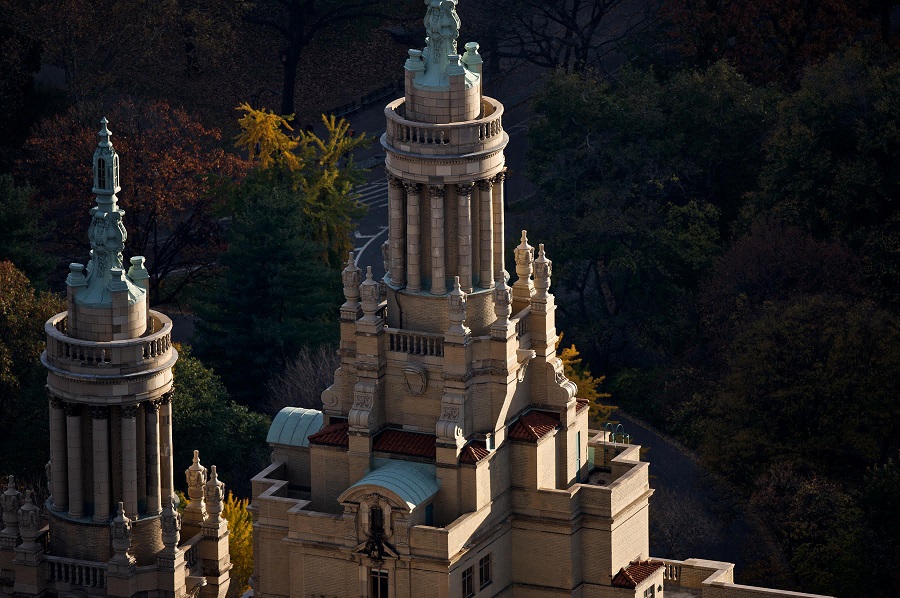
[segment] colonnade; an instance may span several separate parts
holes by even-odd
[[[85,504],[93,503],[93,520],[109,521],[111,504],[122,501],[128,517],[142,515],[154,516],[161,513],[164,499],[174,494],[172,452],[172,391],[157,399],[128,405],[94,406],[65,401],[50,395],[50,424],[51,458],[48,469],[53,510],[67,513],[70,518],[79,519],[88,515]],[[84,454],[85,442],[83,435],[88,428],[91,438],[89,458]],[[90,460],[91,480],[86,480],[86,458]],[[84,420],[89,414],[91,423],[89,427]],[[85,488],[86,481],[90,482],[91,488]],[[110,417],[116,417],[117,421],[111,422]]]
[[[388,205],[389,209],[389,261],[391,282],[399,287],[405,285],[408,291],[422,291],[423,260],[430,259],[431,282],[429,292],[436,295],[446,294],[448,274],[447,232],[445,193],[447,185],[424,185],[389,175]],[[456,242],[456,262],[459,270],[450,274],[459,275],[462,290],[469,293],[473,290],[476,279],[479,287],[485,289],[492,288],[496,279],[503,275],[504,233],[503,191],[505,172],[475,181],[455,183],[457,203]],[[430,239],[429,248],[422,248],[422,234],[427,229]],[[473,223],[473,214],[477,211],[478,221]],[[422,193],[427,193],[427,200],[423,201]]]

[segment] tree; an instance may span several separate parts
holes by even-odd
[[[0,260],[10,260],[38,285],[42,285],[51,265],[49,258],[38,249],[38,241],[45,235],[39,224],[40,211],[33,201],[33,190],[29,185],[17,186],[10,175],[0,175],[0,230],[4,231],[0,239]]]
[[[578,398],[589,401],[590,416],[595,424],[601,424],[606,422],[609,416],[617,407],[602,403],[603,400],[610,398],[611,394],[598,391],[600,385],[605,380],[605,376],[594,378],[583,362],[579,352],[574,344],[561,351],[559,355],[564,367],[564,375],[578,387]],[[560,334],[557,344],[557,350],[562,339]]]
[[[229,574],[231,581],[228,591],[227,598],[235,598],[240,596],[250,588],[249,581],[250,577],[253,573],[253,522],[252,517],[247,508],[249,504],[249,498],[240,499],[229,491],[224,502],[222,516],[228,521],[229,539],[229,557],[233,566]]]
[[[702,451],[706,459],[740,485],[754,479],[778,458],[803,461],[811,472],[827,476],[842,471],[848,479],[858,481],[868,464],[881,461],[900,445],[900,411],[894,390],[900,383],[900,326],[895,315],[864,302],[850,302],[833,297],[819,295],[798,297],[765,305],[757,318],[744,320],[727,349],[727,368],[716,386]]]
[[[99,117],[105,115],[109,118],[113,144],[121,157],[122,188],[120,204],[126,212],[125,223],[128,233],[125,262],[133,255],[145,255],[150,273],[151,299],[155,305],[173,301],[186,284],[206,276],[223,248],[221,223],[214,213],[218,190],[246,172],[248,164],[237,156],[223,151],[220,131],[204,127],[186,112],[160,101],[140,101],[123,99],[105,111],[100,107],[73,107],[66,113],[43,121],[37,125],[25,148],[25,157],[19,165],[20,173],[40,183],[36,188],[36,201],[51,222],[55,223],[57,250],[64,262],[83,261],[89,247],[86,236],[91,184],[90,158],[96,148]]]
[[[297,80],[297,70],[301,54],[309,46],[313,39],[326,30],[344,22],[353,21],[365,22],[366,19],[401,20],[403,15],[413,3],[406,1],[400,3],[383,0],[356,1],[332,0],[257,0],[244,17],[247,22],[261,27],[282,37],[285,45],[281,52],[280,59],[283,66],[283,74],[280,113],[285,116],[296,114],[295,95]],[[364,35],[364,27],[355,35]]]
[[[44,388],[46,373],[40,362],[40,356],[44,348],[44,323],[53,315],[64,309],[64,304],[58,297],[46,292],[35,292],[26,276],[9,261],[0,261],[0,469],[37,478],[43,471],[43,464],[46,460],[47,404]]]
[[[805,68],[825,58],[843,44],[852,42],[868,25],[860,17],[859,4],[845,0],[759,0],[752,2],[737,0],[710,1],[706,0],[664,0],[661,13],[671,24],[669,30],[677,48],[701,66],[726,58],[743,74],[757,83],[777,82],[794,85]]]
[[[267,464],[269,451],[265,441],[270,421],[267,417],[236,403],[229,395],[219,376],[193,356],[189,346],[179,345],[179,358],[174,368],[173,428],[174,464],[176,469],[191,464],[193,450],[199,450],[202,462],[216,465],[220,477],[241,496],[250,496],[250,479]]]
[[[490,73],[500,77],[500,60],[525,61],[542,68],[559,69],[566,73],[576,73],[591,69],[601,69],[605,57],[620,48],[622,42],[645,28],[650,20],[650,7],[625,0],[560,0],[553,2],[538,0],[502,0],[483,5],[482,25],[478,31],[484,38],[485,50],[491,65]]]
[[[822,64],[809,69],[796,92],[785,97],[779,105],[773,132],[766,144],[766,161],[760,175],[760,190],[752,194],[747,216],[770,215],[809,233],[817,239],[842,242],[865,257],[866,283],[874,289],[880,299],[894,305],[900,305],[897,282],[900,277],[900,212],[897,201],[900,191],[900,118],[894,107],[900,104],[900,63],[887,56],[850,47]]]
[[[50,0],[41,3],[32,20],[45,49],[44,62],[61,67],[65,73],[67,88],[75,105],[103,95],[128,93],[143,96],[170,97],[179,94],[200,74],[219,69],[235,45],[237,29],[246,6],[245,0],[170,0],[148,4],[137,0]],[[115,38],[128,43],[107,43],[113,23]]]
[[[265,412],[275,414],[285,407],[300,407],[322,410],[321,393],[333,383],[335,372],[341,364],[340,357],[335,347],[330,344],[322,344],[315,347],[308,345],[302,346],[294,357],[288,360],[281,372],[272,375],[266,385],[267,395]]]
[[[21,3],[8,0],[0,0],[0,14],[8,15],[0,24],[0,72],[4,73],[0,81],[0,172],[8,172],[11,168],[15,152],[24,140],[34,115],[33,110],[35,102],[34,73],[40,70],[41,56],[41,43],[33,25],[33,12],[30,7],[25,10]]]
[[[200,356],[219,371],[232,395],[241,402],[259,407],[265,404],[265,385],[272,372],[281,369],[288,358],[296,354],[303,345],[337,341],[337,309],[340,302],[340,285],[338,272],[319,261],[324,249],[314,241],[310,224],[297,208],[295,196],[278,187],[269,189],[256,185],[242,185],[237,205],[228,233],[228,248],[221,257],[222,275],[205,290],[198,313],[195,347]]]
[[[279,188],[292,197],[305,217],[315,240],[324,250],[321,256],[323,262],[335,268],[341,268],[347,254],[356,245],[353,238],[354,220],[365,214],[365,206],[359,203],[353,187],[362,181],[361,170],[356,167],[352,158],[352,151],[368,144],[370,140],[364,135],[351,138],[347,121],[329,116],[322,117],[328,138],[322,139],[311,132],[301,131],[293,136],[289,123],[294,117],[281,117],[265,110],[254,110],[246,103],[237,108],[245,114],[238,120],[241,130],[235,144],[255,159],[257,166],[244,183],[243,187]]]

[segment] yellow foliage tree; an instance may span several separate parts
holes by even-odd
[[[245,103],[236,108],[245,114],[237,121],[242,129],[236,140],[236,147],[245,150],[257,163],[257,170],[242,184],[246,185],[261,184],[268,188],[276,186],[286,189],[297,197],[299,206],[312,226],[316,241],[326,250],[322,260],[334,267],[341,267],[349,250],[355,245],[352,236],[353,220],[364,214],[365,208],[359,201],[353,187],[362,181],[361,171],[354,165],[352,151],[368,144],[369,140],[365,135],[351,136],[347,120],[323,115],[322,120],[327,133],[324,139],[312,132],[302,131],[294,132],[290,125],[293,115],[280,116],[266,110],[256,110]]]
[[[573,343],[571,346],[562,350],[559,354],[564,366],[564,372],[567,378],[576,384],[578,388],[578,398],[589,400],[591,420],[598,424],[603,423],[617,407],[602,402],[612,396],[608,393],[600,392],[599,385],[605,380],[605,376],[593,377],[591,373],[584,365],[577,349]],[[562,334],[556,344],[558,351],[562,338]]]
[[[229,533],[229,549],[230,559],[233,566],[230,572],[230,583],[227,598],[235,598],[243,594],[249,587],[249,579],[253,572],[253,564],[252,517],[247,509],[250,499],[241,499],[236,497],[229,491],[224,502],[222,516],[227,522]],[[186,506],[190,503],[190,499],[180,491],[175,491],[180,500],[178,511],[183,514]]]
[[[229,587],[228,596],[233,597],[242,595],[249,587],[249,579],[253,572],[253,531],[252,518],[248,510],[249,499],[239,499],[229,492],[224,503],[222,516],[228,521],[230,558],[233,566],[230,573],[231,582]]]

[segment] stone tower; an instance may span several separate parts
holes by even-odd
[[[377,597],[507,595],[573,595],[589,585],[609,589],[615,574],[632,561],[648,558],[647,513],[650,491],[646,464],[639,461],[636,448],[609,443],[601,431],[589,438],[587,401],[579,401],[556,353],[555,302],[550,292],[551,264],[542,246],[531,247],[524,231],[514,250],[515,280],[505,271],[504,220],[504,149],[510,140],[502,127],[503,104],[482,94],[482,61],[475,42],[458,54],[456,0],[427,0],[425,50],[411,50],[405,64],[405,95],[385,107],[387,127],[382,139],[388,180],[389,238],[384,248],[386,276],[379,282],[349,259],[343,274],[345,302],[341,308],[340,366],[331,387],[322,394],[323,411],[287,407],[275,417],[267,440],[273,448],[272,465],[253,479],[255,594],[260,597],[325,595]],[[590,483],[596,449],[603,446],[600,465],[609,474]],[[629,482],[612,497],[611,484],[621,477]],[[553,558],[540,558],[534,547],[542,546]]]
[[[176,511],[172,443],[172,405],[173,367],[179,355],[171,343],[172,323],[168,317],[148,308],[148,274],[143,257],[134,257],[126,273],[122,255],[127,236],[116,194],[120,191],[119,161],[104,117],[93,162],[93,192],[96,197],[88,233],[92,257],[86,266],[73,262],[67,280],[67,310],[46,322],[47,347],[41,358],[48,371],[47,385],[50,407],[50,461],[47,465],[49,530],[35,531],[27,550],[16,548],[10,564],[3,561],[11,555],[0,552],[0,566],[14,570],[14,592],[26,595],[48,593],[120,596],[152,595],[178,597],[195,588],[209,598],[225,596],[230,566],[227,543],[227,529],[220,517],[221,482],[206,477],[206,469],[195,460],[195,475],[187,477],[192,501],[182,529],[181,517]],[[203,497],[213,500],[206,511]]]

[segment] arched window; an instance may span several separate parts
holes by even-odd
[[[102,157],[97,160],[97,188],[106,188],[106,166],[105,161]]]
[[[113,188],[118,187],[119,185],[119,164],[118,157],[116,154],[113,158]]]

